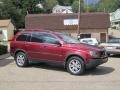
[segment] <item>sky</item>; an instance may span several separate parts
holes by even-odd
[[[84,0],[87,4],[87,1],[88,1],[89,4],[92,4],[93,2],[93,4],[99,1],[99,0]]]

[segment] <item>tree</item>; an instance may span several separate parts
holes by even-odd
[[[0,17],[1,19],[12,19],[13,24],[16,26],[16,28],[20,26],[20,27],[24,27],[24,24],[20,23],[25,21],[23,21],[22,17],[24,16],[21,14],[21,10],[20,9],[16,8],[16,6],[14,5],[13,1],[10,0],[3,0],[2,2],[3,2],[1,6],[3,7],[1,8],[1,16]],[[14,1],[15,1],[15,0]]]
[[[72,6],[72,8],[73,12],[77,13],[79,8],[79,0],[74,0]],[[81,12],[85,12],[84,5],[84,1],[82,0],[80,0],[80,10]]]
[[[88,4],[84,4],[84,8],[85,12],[96,12],[97,11],[96,6],[96,4],[90,4],[86,5]]]
[[[60,5],[66,6],[70,6],[73,2],[75,0],[57,0]]]
[[[120,0],[101,0],[97,3],[99,4],[96,4],[97,7],[97,11],[103,11],[108,12],[112,12],[119,8],[120,8]]]
[[[77,13],[78,12],[79,2],[78,1],[74,1],[72,5],[72,8],[73,12]]]
[[[0,10],[1,10],[0,18],[3,19],[12,19],[12,21],[16,27],[17,28],[24,28],[25,24],[24,26],[25,21],[25,17],[27,13],[27,12],[31,14],[32,13],[40,13],[44,11],[40,9],[41,8],[36,7],[36,4],[40,3],[39,2],[39,0],[2,0],[3,4],[2,2],[2,5],[0,5],[1,6]]]
[[[45,0],[44,5],[44,7],[46,11],[46,13],[51,13],[52,12],[52,8],[59,3],[58,2],[57,0]]]

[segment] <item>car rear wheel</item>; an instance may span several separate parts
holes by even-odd
[[[83,74],[85,70],[84,63],[82,59],[76,56],[72,56],[74,57],[69,58],[67,64],[67,71],[73,75],[79,75]]]
[[[15,59],[17,66],[22,67],[24,67],[28,65],[28,60],[25,53],[21,52],[18,52],[16,55]]]

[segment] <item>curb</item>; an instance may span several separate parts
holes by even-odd
[[[10,53],[8,53],[6,54],[0,55],[0,60],[2,60],[6,58],[10,57]]]

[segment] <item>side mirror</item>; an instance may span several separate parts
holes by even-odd
[[[54,44],[61,46],[63,45],[58,41],[55,41]]]

